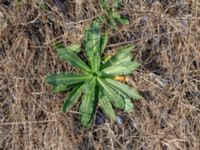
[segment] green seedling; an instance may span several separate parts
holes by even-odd
[[[123,24],[127,24],[129,23],[128,19],[119,13],[119,9],[122,5],[122,0],[114,0],[114,2],[113,3],[109,3],[109,0],[100,0],[100,5],[103,12],[104,10],[105,15],[99,17],[99,21],[102,22],[106,22],[111,28],[115,28],[117,24],[118,23]]]
[[[46,5],[48,4],[44,2],[39,0],[35,0],[36,4],[39,4],[37,5],[41,8],[40,9],[47,13],[48,11],[49,13],[49,9],[50,10],[48,5]]]
[[[80,120],[82,124],[86,127],[91,127],[93,120],[97,107],[101,108],[107,117],[114,121],[116,117],[113,107],[124,110],[126,112],[132,112],[134,109],[133,105],[132,100],[136,99],[140,99],[141,97],[137,90],[134,88],[115,80],[116,76],[123,75],[123,76],[128,75],[138,68],[139,64],[136,60],[133,60],[131,53],[134,47],[132,45],[128,45],[119,49],[116,54],[112,56],[107,60],[103,60],[104,56],[104,51],[106,47],[108,40],[108,35],[106,34],[100,35],[100,26],[97,21],[93,21],[93,22],[85,32],[84,37],[83,45],[86,61],[82,60],[78,55],[82,45],[75,44],[66,48],[61,47],[56,49],[59,57],[71,65],[80,69],[81,73],[63,72],[48,75],[46,78],[47,83],[51,85],[54,92],[68,91],[69,93],[65,99],[63,107],[63,112],[69,111],[71,107],[77,103],[79,99],[83,99],[81,101],[79,112],[80,112]]]

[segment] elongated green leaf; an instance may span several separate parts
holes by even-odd
[[[117,22],[118,21],[122,24],[126,25],[129,24],[129,20],[125,17],[121,15],[120,18],[117,18]]]
[[[74,86],[76,85],[72,85],[60,84],[52,84],[52,90],[54,93],[66,91],[70,89]]]
[[[124,107],[125,105],[123,100],[122,97],[121,97],[107,84],[104,79],[98,79],[98,82],[103,89],[105,94],[110,100],[113,105],[118,108],[123,109],[124,109]]]
[[[84,89],[84,85],[80,85],[82,86],[78,86],[72,90],[68,97],[65,99],[63,107],[63,112],[67,112],[78,100],[82,93]]]
[[[94,113],[95,113],[96,105],[95,92],[96,82],[96,78],[94,78],[90,80],[86,86],[86,90],[85,88],[83,99],[80,107],[80,111],[81,117],[80,115],[80,120],[83,126],[84,125],[86,127],[90,127],[90,126],[92,122]]]
[[[116,88],[116,87],[111,84],[110,85],[117,93],[118,94],[122,97],[125,103],[124,111],[127,112],[133,112],[134,108],[133,104],[131,100],[128,96],[129,95],[127,95],[121,91],[121,90]]]
[[[108,97],[104,96],[101,96],[99,100],[99,104],[100,108],[101,108],[107,117],[112,118],[110,119],[114,121],[116,118],[116,116],[112,106]]]
[[[114,12],[112,12],[110,17],[116,21],[120,22],[122,24],[128,24],[129,22],[127,18],[123,16],[119,13],[116,11]]]
[[[58,72],[60,73],[51,74],[46,77],[47,84],[48,83],[52,85],[55,85],[62,84],[66,86],[67,86],[80,83],[83,82],[88,79],[92,77],[91,76],[86,74],[78,74],[72,73],[62,72]]]
[[[124,111],[127,112],[133,112],[134,108],[134,106],[131,100],[132,99],[126,98],[124,98],[125,104],[125,106]]]
[[[66,47],[64,46],[63,42],[59,41],[56,41],[56,43],[55,41],[53,45],[55,49],[64,48]]]
[[[109,6],[108,0],[100,0],[100,4],[101,8],[105,11],[111,8]]]
[[[116,11],[112,11],[110,15],[111,18],[114,19],[119,19],[121,17],[120,13],[119,13]]]
[[[116,88],[120,90],[130,97],[134,99],[140,99],[141,97],[137,90],[134,88],[119,82],[111,79],[105,79],[105,80]]]
[[[113,65],[102,70],[102,72],[106,74],[117,75],[127,75],[131,73],[139,67],[139,63],[136,61],[132,61],[128,62],[121,62],[120,64],[114,65]]]
[[[133,45],[128,45],[124,46],[118,49],[117,55],[123,55],[121,56],[128,54],[130,53],[128,52],[130,52],[136,47]]]
[[[100,49],[101,55],[103,53],[106,47],[108,40],[108,35],[106,32],[105,34],[101,36],[100,43]]]
[[[89,28],[86,31],[84,35],[84,46],[86,53],[86,54],[90,60],[91,57],[93,57],[94,53],[98,51],[99,51],[100,39],[100,27],[98,22],[97,21],[93,21]]]
[[[125,56],[127,57],[121,57],[113,56],[111,59],[108,55],[108,59],[106,56],[104,61],[105,63],[101,66],[101,70],[105,69],[105,68],[118,65],[123,64],[125,64],[131,62],[132,56],[130,55]]]
[[[113,29],[115,29],[117,24],[116,23],[115,19],[114,19],[110,17],[109,18],[109,22],[108,20],[109,26]]]
[[[118,8],[117,9],[121,7],[122,3],[122,0],[114,0],[114,7]]]
[[[131,61],[132,57],[131,53],[130,53],[131,51],[134,47],[131,45],[127,45],[127,46],[120,48],[116,54],[117,55],[113,55],[107,62],[106,60],[106,63],[101,66],[101,69],[103,69],[110,66],[115,65],[122,64],[120,63],[125,63]]]
[[[94,20],[96,21],[100,24],[104,23],[106,21],[106,17],[104,16],[99,16]]]
[[[100,27],[98,22],[97,21],[93,21],[93,22],[85,33],[84,38],[84,46],[88,60],[91,66],[93,71],[96,72],[98,69],[99,71],[100,63]]]
[[[67,47],[66,48],[67,51],[76,52],[76,53],[80,52],[81,45],[79,44],[73,44]]]
[[[54,44],[54,48],[57,49],[65,49],[67,51],[76,52],[76,53],[80,52],[81,45],[79,44],[73,44],[69,46],[68,46],[65,48],[64,44],[61,42],[57,42],[55,43]]]
[[[104,64],[102,65],[101,69],[105,74],[122,75],[126,75],[132,73],[138,66],[139,68],[139,63],[136,62],[138,61],[131,61],[132,57],[131,56],[131,51],[134,47],[132,45],[128,45],[124,47],[123,47],[120,49],[119,50],[116,55],[115,55],[109,60]]]
[[[63,48],[58,48],[60,49],[56,49],[58,53],[60,58],[61,58],[72,65],[79,68],[84,71],[90,72],[92,70],[80,59],[82,58],[78,57],[76,53],[69,51],[67,51],[67,50]]]
[[[99,71],[100,67],[101,59],[101,57],[99,53],[100,52],[96,52],[92,58],[92,68],[94,69],[91,69],[95,72]]]

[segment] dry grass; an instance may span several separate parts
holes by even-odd
[[[61,6],[51,1],[46,1],[51,10],[46,12],[39,7],[35,1],[25,1],[18,5],[13,1],[9,7],[5,5],[0,0],[0,149],[5,150],[36,150],[101,149],[117,149],[154,150],[196,150],[200,149],[200,35],[200,2],[197,0],[163,0],[159,1],[153,0],[124,0],[125,5],[121,12],[131,17],[129,26],[120,27],[114,32],[110,31],[111,36],[111,40],[109,44],[110,49],[114,49],[126,43],[134,43],[137,47],[133,53],[142,65],[140,69],[133,73],[129,78],[129,84],[137,86],[144,98],[135,102],[136,109],[134,113],[129,114],[118,111],[118,115],[123,116],[123,125],[111,124],[108,120],[100,126],[93,126],[92,129],[84,129],[80,124],[76,117],[76,113],[77,107],[67,114],[63,114],[60,110],[65,94],[54,94],[50,91],[50,87],[45,84],[44,78],[47,73],[55,72],[61,70],[69,70],[73,69],[58,58],[52,46],[53,42],[57,40],[65,42],[66,45],[70,43],[80,42],[82,38],[84,30],[93,18],[101,14],[97,0],[87,0],[83,1],[71,0],[64,3],[66,4]]]

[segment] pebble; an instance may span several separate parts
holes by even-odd
[[[2,0],[3,4],[9,6],[11,4],[11,0]]]
[[[104,123],[105,121],[105,115],[102,113],[104,112],[98,111],[95,119],[95,125],[99,126],[100,125]]]
[[[122,125],[123,123],[123,119],[119,116],[116,117],[116,122],[118,125]]]

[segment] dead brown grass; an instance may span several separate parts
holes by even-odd
[[[110,49],[114,49],[126,43],[134,43],[137,47],[134,52],[134,54],[142,65],[140,69],[132,74],[129,78],[129,84],[137,86],[144,98],[135,102],[136,108],[135,112],[129,114],[118,111],[118,115],[123,116],[123,125],[111,124],[108,120],[100,126],[95,126],[91,129],[85,129],[81,126],[76,118],[76,113],[77,107],[65,115],[60,110],[65,94],[53,94],[45,83],[44,78],[46,74],[62,70],[69,70],[73,69],[58,58],[51,44],[57,40],[63,41],[66,45],[70,43],[80,42],[84,31],[90,21],[101,13],[98,5],[97,0],[78,1],[74,0],[67,1],[62,6],[51,1],[46,1],[51,11],[44,12],[34,1],[24,1],[23,4],[18,5],[14,2],[7,6],[0,2],[0,149],[5,150],[36,150],[50,149],[54,150],[93,149],[112,149],[163,150],[200,150],[200,41],[200,2],[197,0],[163,0],[159,1],[153,0],[124,0],[125,5],[121,12],[131,17],[129,26],[120,27],[114,32],[110,31],[111,36],[111,40],[109,44]]]

